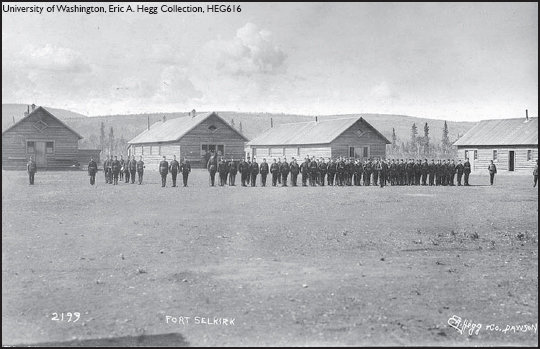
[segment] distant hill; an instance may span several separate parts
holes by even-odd
[[[167,120],[187,116],[189,112],[132,114],[124,115],[108,115],[91,117],[61,109],[44,107],[83,136],[82,144],[86,143],[86,147],[92,147],[91,142],[98,142],[100,131],[100,123],[104,122],[107,137],[111,126],[113,128],[115,137],[118,139],[123,137],[127,142],[147,128],[148,120],[151,125],[166,116]],[[432,144],[440,142],[443,128],[444,120],[418,118],[410,116],[382,114],[341,114],[343,115],[319,116],[319,120],[352,117],[362,117],[391,141],[392,137],[392,128],[395,128],[398,144],[405,143],[410,139],[412,123],[416,124],[419,137],[424,135],[424,123],[428,123],[430,136]],[[242,123],[242,132],[248,139],[252,139],[270,127],[272,118],[274,125],[286,123],[309,121],[314,120],[314,116],[273,113],[250,113],[223,111],[216,112],[229,123],[234,119],[234,125],[238,129]],[[26,109],[26,105],[3,104],[2,113],[2,128],[4,129],[12,124],[12,114],[16,115],[16,121],[22,117]],[[456,122],[448,121],[449,135],[451,141],[458,139],[458,134],[462,135],[474,126],[475,122]],[[14,114],[13,111],[20,111],[20,113]]]

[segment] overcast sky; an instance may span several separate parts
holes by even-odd
[[[530,116],[538,116],[538,3],[228,3],[241,6],[241,13],[164,13],[160,11],[161,4],[173,5],[178,3],[146,4],[158,7],[158,13],[47,13],[45,8],[42,14],[3,12],[6,5],[48,7],[51,3],[3,3],[2,24],[2,103],[27,103],[68,109],[87,115],[204,110],[293,113],[311,115],[358,113],[388,113],[460,121],[476,121],[481,119],[523,117],[527,108]],[[79,3],[84,6],[104,6],[108,9],[109,3]],[[190,3],[206,9],[206,3]],[[143,3],[131,3],[134,10]],[[117,3],[125,8],[129,3]]]

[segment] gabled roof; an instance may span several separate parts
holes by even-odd
[[[54,119],[63,126],[75,134],[78,138],[78,139],[82,139],[85,137],[83,137],[77,132],[70,127],[61,120],[41,106],[39,106],[31,112],[26,116],[19,120],[9,127],[2,132],[2,136],[4,134],[30,117],[39,110],[41,110]]]
[[[193,117],[191,116],[166,120],[165,122],[159,121],[155,123],[148,129],[144,131],[127,143],[133,144],[177,141],[198,125],[211,116],[215,116],[237,133],[245,140],[249,140],[245,136],[229,124],[215,112],[209,113],[200,113]]]
[[[386,142],[387,145],[392,143],[372,126],[361,117],[353,118],[332,119],[317,121],[283,124],[281,124],[268,129],[249,143],[249,145],[256,146],[286,145],[319,144],[327,144],[332,142],[344,132],[360,120]]]
[[[477,124],[453,144],[457,146],[481,146],[504,145],[538,145],[538,118],[530,118],[527,122],[525,118],[515,118],[511,119],[507,119],[485,120],[481,121]]]

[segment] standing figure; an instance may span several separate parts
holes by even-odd
[[[266,185],[267,176],[269,172],[269,166],[267,162],[266,163],[266,158],[263,158],[263,161],[260,166],[261,182],[262,187],[265,187]]]
[[[291,185],[294,187],[298,186],[297,185],[297,181],[298,175],[300,172],[300,167],[297,162],[295,158],[293,156],[292,161],[290,164],[291,180]]]
[[[309,176],[310,174],[309,180],[310,186],[316,186],[317,175],[318,171],[318,165],[317,161],[314,160],[316,159],[312,159],[309,164]]]
[[[337,165],[335,159],[336,158],[332,159],[328,158],[327,173],[327,182],[329,186],[333,186],[334,184],[334,180],[337,170]]]
[[[162,187],[166,187],[166,181],[168,173],[169,165],[168,161],[166,161],[166,156],[163,156],[163,158],[159,165],[159,172],[161,176],[161,181]]]
[[[281,170],[282,163],[280,158],[279,157],[277,162],[278,168],[278,174],[277,183],[280,184],[281,184],[282,181]]]
[[[460,186],[461,186],[461,180],[463,175],[464,167],[462,163],[462,162],[461,158],[456,166],[457,178],[457,185]]]
[[[125,161],[122,154],[121,154],[119,162],[120,162],[120,169],[119,176],[119,180],[122,181],[124,180],[124,173],[125,165]]]
[[[138,184],[141,185],[143,180],[144,169],[145,167],[144,163],[143,158],[144,157],[140,156],[140,160],[137,162],[136,163],[137,172],[138,176]],[[133,157],[134,159],[134,156]]]
[[[238,171],[240,172],[241,178],[241,185],[244,187],[246,187],[246,182],[249,175],[249,165],[243,158],[238,167]]]
[[[238,170],[237,165],[234,160],[235,159],[231,158],[227,165],[228,175],[228,185],[231,186],[235,186],[235,180]]]
[[[280,172],[282,179],[282,186],[287,187],[287,181],[290,170],[290,168],[289,163],[288,163],[286,158],[284,158],[284,160],[281,165],[280,168]]]
[[[254,187],[256,186],[256,182],[257,176],[259,172],[259,165],[256,161],[256,159],[254,156],[252,161],[250,169],[251,177],[251,186]]]
[[[431,161],[431,162],[428,167],[429,179],[429,186],[433,186],[435,182],[434,180],[436,168],[436,165],[433,158]]]
[[[210,177],[210,186],[215,186],[215,177],[217,169],[214,159],[214,156],[212,155],[209,160],[207,164],[207,169],[209,173]]]
[[[171,173],[173,183],[172,187],[177,187],[176,184],[177,175],[179,171],[180,167],[180,165],[176,158],[176,155],[173,155],[173,159],[170,163],[169,166],[169,170]]]
[[[124,173],[125,183],[129,183],[130,181],[130,156],[128,155],[126,160],[125,161],[123,171]]]
[[[249,156],[247,158],[247,168],[246,181],[246,185],[248,186],[250,185],[251,173],[251,160]]]
[[[217,166],[217,171],[219,174],[219,185],[221,186],[225,186],[227,181],[227,164],[223,156]]]
[[[471,172],[471,165],[468,158],[466,158],[464,165],[463,174],[464,172],[464,185],[466,186],[470,186],[469,181],[469,176]]]
[[[452,159],[450,164],[448,165],[449,175],[449,184],[450,186],[454,186],[454,180],[456,172],[456,165],[454,160]]]
[[[119,160],[118,162],[117,156],[114,156],[114,160],[112,161],[111,166],[113,178],[113,185],[118,185],[119,175],[121,166]]]
[[[183,179],[183,186],[186,187],[188,186],[188,178],[191,171],[191,167],[190,163],[187,158],[186,156],[183,161],[180,168],[180,172],[182,173]]]
[[[92,156],[88,165],[88,174],[90,177],[90,183],[91,185],[95,185],[95,177],[98,170],[98,167],[96,162],[95,162],[93,157]]]
[[[494,179],[495,175],[497,172],[496,166],[493,162],[493,160],[490,160],[490,164],[488,165],[488,169],[490,176],[490,185],[493,185],[494,183]]]
[[[328,169],[328,164],[323,160],[325,159],[321,157],[318,166],[318,170],[319,176],[318,181],[320,186],[324,186]]]
[[[134,184],[135,182],[135,177],[137,170],[137,162],[135,159],[135,155],[132,155],[132,158],[130,162],[129,163],[129,167],[131,180],[131,184]]]
[[[109,155],[107,155],[105,161],[103,163],[103,167],[105,178],[107,185],[109,182],[109,177],[108,168],[111,160],[110,159]]]
[[[277,184],[278,179],[279,175],[279,166],[274,157],[273,162],[270,167],[270,172],[272,175],[272,186],[276,186]]]
[[[302,175],[302,185],[303,187],[307,186],[307,181],[309,174],[309,159],[306,157],[304,162],[300,165],[300,171]]]
[[[34,178],[35,174],[37,171],[37,166],[35,161],[34,160],[33,156],[30,156],[30,158],[27,164],[27,171],[29,175],[29,185],[34,185]]]
[[[421,171],[422,185],[425,186],[427,185],[427,179],[429,171],[429,167],[428,160],[426,159],[424,159],[424,161],[421,166]]]

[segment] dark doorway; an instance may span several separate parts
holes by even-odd
[[[509,159],[508,170],[510,171],[514,171],[515,169],[515,151],[509,151]]]

